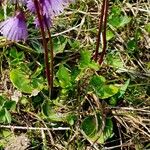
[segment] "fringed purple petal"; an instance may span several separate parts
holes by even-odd
[[[3,35],[5,37],[9,40],[15,41],[26,40],[27,38],[27,25],[26,25],[24,16],[23,12],[17,12],[16,16],[8,19],[0,24],[0,31]]]

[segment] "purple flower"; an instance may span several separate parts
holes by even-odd
[[[28,0],[27,3],[27,9],[33,13],[33,12],[37,12],[36,11],[33,0]]]
[[[25,22],[25,18],[23,12],[17,12],[15,16],[10,18],[5,21],[1,23],[0,24],[0,31],[3,35],[5,37],[9,40],[15,41],[26,40],[27,38],[28,33],[27,32],[27,26]]]
[[[70,1],[71,0],[50,0],[51,8],[50,6],[49,10],[52,16],[53,15],[55,16],[58,15],[63,12],[64,8]]]
[[[71,2],[75,0],[39,0],[39,3],[42,10],[43,15],[49,16],[52,17],[56,16],[63,12],[65,6],[69,4]],[[27,6],[28,10],[32,11],[30,12],[34,12],[36,11],[33,0],[28,0],[27,2]]]
[[[42,22],[44,26],[45,29],[46,27],[46,23],[48,27],[51,27],[52,25],[52,19],[48,16],[44,15],[43,18]],[[38,18],[36,18],[34,22],[37,28],[38,27],[40,26]]]
[[[41,10],[43,18],[44,19],[43,22],[44,28],[45,26],[45,22],[47,22],[47,25],[50,27],[52,25],[52,21],[53,17],[58,15],[63,12],[65,6],[71,2],[71,1],[75,1],[73,0],[39,0],[39,3]],[[27,6],[28,10],[29,10],[33,13],[36,13],[36,10],[34,4],[34,0],[28,0],[27,2]],[[39,27],[39,22],[37,18],[36,17],[34,24],[35,22],[36,27]]]
[[[22,11],[18,11],[14,17],[12,17],[1,23],[0,24],[0,33],[2,33],[4,37],[5,37],[10,40],[15,41],[26,40],[27,38],[27,26],[25,22],[25,17],[23,12]],[[74,0],[38,0],[38,1],[40,8],[38,11],[40,11],[41,14],[43,19],[42,21],[45,29],[46,25],[47,24],[50,28],[52,25],[52,19],[56,16],[63,12],[64,8],[71,2],[76,1]],[[23,6],[27,6],[27,9],[35,15],[36,15],[36,11],[34,3],[34,0],[8,0],[11,4],[18,3],[19,3],[17,10],[25,10]],[[34,23],[38,28],[39,26],[39,22],[36,18]],[[1,3],[4,0],[0,0]]]

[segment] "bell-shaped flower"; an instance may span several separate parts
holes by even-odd
[[[9,40],[15,41],[26,40],[28,35],[27,30],[27,26],[26,24],[24,15],[22,11],[18,11],[20,12],[17,12],[15,16],[8,19],[1,23],[0,24],[0,30],[1,34]]]
[[[51,18],[58,15],[63,12],[64,9],[67,4],[70,4],[68,3],[75,1],[73,0],[39,0],[39,3],[42,10],[43,15],[50,16],[51,16]],[[28,10],[32,11],[30,12],[34,12],[36,11],[33,0],[28,0],[27,2],[27,6]]]

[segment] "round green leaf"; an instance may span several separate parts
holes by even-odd
[[[81,126],[82,129],[87,136],[92,138],[92,136],[93,138],[96,133],[96,129],[97,131],[96,126],[96,118],[94,116],[90,116],[86,118],[85,118]]]
[[[13,69],[10,73],[10,79],[14,86],[19,90],[25,93],[32,93],[33,89],[30,84],[30,82],[29,75],[28,75],[24,72],[19,69]]]
[[[17,69],[15,69],[11,70],[10,75],[10,79],[14,86],[20,91],[25,93],[32,94],[33,91],[38,90],[38,91],[42,89],[43,89],[43,79],[42,77],[36,78],[32,77],[30,73],[25,73],[27,72],[23,71],[19,68]]]
[[[81,128],[87,139],[88,139],[94,142],[96,141],[101,144],[103,144],[107,139],[112,137],[113,135],[113,124],[111,119],[110,118],[106,118],[104,130],[102,132],[101,130],[102,126],[102,122],[100,114],[95,115],[98,117],[96,119],[95,116],[89,116],[86,118],[84,120],[81,126]],[[96,123],[98,122],[98,124]],[[97,122],[96,121],[97,119]]]

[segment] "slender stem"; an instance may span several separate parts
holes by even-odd
[[[54,63],[53,65],[54,61],[54,56],[53,43],[50,30],[48,24],[46,20],[44,18],[45,23],[48,33],[50,45],[50,79],[51,83],[50,84],[51,94],[50,94],[52,97],[53,85],[54,71]]]
[[[101,11],[101,16],[100,14],[99,19],[98,32],[96,46],[96,48],[94,58],[95,61],[99,60],[98,59],[98,55],[100,43],[101,37],[100,38],[101,35],[103,23],[104,12],[105,6],[105,0],[103,0]]]
[[[108,12],[109,4],[109,0],[105,0],[105,4],[104,15],[104,22],[103,29],[104,27],[103,34],[103,48],[100,59],[99,60],[99,64],[101,65],[103,61],[106,51],[107,47],[106,33],[107,22]]]
[[[38,19],[40,26],[43,43],[43,46],[45,51],[44,56],[45,60],[44,58],[45,62],[46,68],[46,75],[48,83],[49,93],[51,93],[50,90],[51,92],[50,86],[51,82],[50,73],[50,66],[48,56],[48,49],[46,37],[44,27],[43,20],[42,16],[43,17],[41,14],[41,11],[39,10],[41,10],[39,5],[38,0],[34,0],[34,4],[36,9]]]

